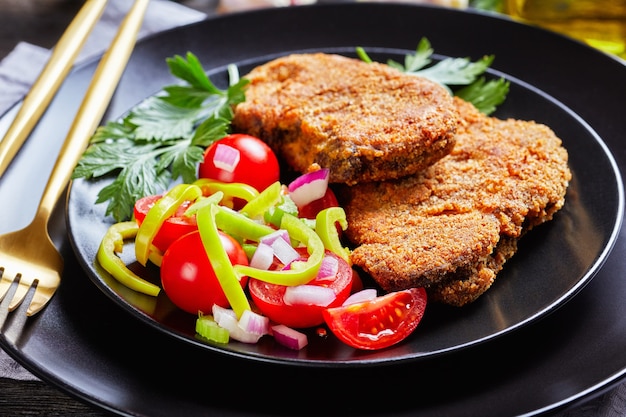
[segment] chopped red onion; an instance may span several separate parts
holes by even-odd
[[[339,267],[339,263],[336,257],[326,255],[322,260],[318,273],[315,279],[317,281],[332,281],[337,274]]]
[[[299,304],[310,305],[315,305],[325,307],[331,304],[335,300],[336,295],[333,289],[321,286],[304,284],[305,285],[289,286],[287,287],[283,296],[283,301],[288,305],[295,305]]]
[[[216,147],[216,150],[213,158],[213,162],[216,167],[228,172],[232,173],[237,166],[240,160],[240,151],[233,147],[224,144],[218,143]]]
[[[317,171],[309,172],[298,177],[288,185],[289,195],[298,208],[304,206],[311,202],[322,198],[325,194],[328,187],[330,170],[325,168]]]
[[[268,270],[273,263],[274,255],[274,251],[270,245],[263,243],[259,243],[250,261],[250,265],[251,267],[263,270]]]
[[[271,326],[271,329],[274,339],[280,344],[290,349],[299,350],[305,347],[308,343],[307,335],[296,330],[281,324]]]
[[[237,319],[236,314],[232,309],[230,309],[214,304],[212,307],[212,314],[215,321],[219,324],[219,323],[223,316],[228,315],[236,319]]]
[[[287,242],[283,239],[275,239],[271,246],[277,259],[286,265],[300,258],[300,254]]]
[[[247,333],[255,334],[261,336],[269,333],[269,318],[254,312],[250,310],[245,310],[239,320],[238,326]]]
[[[213,316],[218,325],[229,331],[229,337],[235,340],[245,343],[257,343],[262,336],[262,335],[257,334],[245,331],[239,324],[239,322],[233,310],[214,305],[212,310]]]
[[[362,302],[370,301],[376,298],[377,294],[376,290],[372,288],[367,288],[369,289],[364,289],[355,293],[351,295],[344,301],[342,305],[345,306],[350,304],[354,304]]]
[[[260,239],[260,242],[268,245],[272,245],[275,241],[276,239],[281,238],[287,243],[291,243],[290,237],[288,231],[284,229],[279,229],[275,231],[264,236]]]

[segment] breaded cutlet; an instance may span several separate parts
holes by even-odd
[[[274,60],[255,68],[244,77],[251,81],[246,90],[246,101],[236,106],[233,124],[234,131],[251,134],[264,140],[295,171],[303,173],[319,167],[330,168],[330,182],[351,184],[403,177],[420,171],[449,153],[454,145],[454,135],[457,124],[455,109],[449,92],[438,84],[421,77],[405,74],[384,64],[364,62],[360,60],[333,54],[316,53],[312,54],[295,54]]]
[[[345,187],[342,201],[348,220],[346,235],[353,244],[352,261],[370,275],[385,290],[390,291],[424,285],[431,299],[451,305],[462,306],[475,300],[489,288],[507,260],[515,254],[518,240],[530,229],[553,218],[554,214],[562,208],[571,175],[568,165],[568,154],[561,141],[549,127],[532,121],[502,120],[486,116],[469,103],[455,97],[455,105],[459,114],[455,147],[450,154],[422,172],[403,179]]]

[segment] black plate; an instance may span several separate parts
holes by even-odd
[[[237,355],[214,352],[180,340],[130,317],[90,282],[70,248],[64,232],[63,203],[54,217],[53,232],[66,257],[66,270],[60,290],[43,313],[27,321],[19,312],[3,320],[1,346],[38,376],[79,397],[116,412],[132,415],[421,415],[470,415],[495,416],[542,413],[599,393],[621,380],[626,372],[626,322],[622,305],[626,293],[623,228],[619,231],[614,249],[594,278],[567,303],[542,319],[484,343],[417,361],[385,361],[367,366],[287,366],[269,361],[243,360]],[[119,115],[167,82],[162,63],[166,57],[191,50],[213,69],[254,56],[265,57],[291,50],[349,48],[356,44],[371,48],[413,49],[420,36],[427,36],[440,54],[450,56],[496,54],[495,69],[538,88],[573,110],[571,114],[542,98],[547,113],[534,118],[540,121],[558,111],[557,132],[563,137],[571,121],[577,138],[593,136],[576,114],[603,137],[621,169],[626,161],[620,133],[626,130],[621,104],[626,92],[626,67],[619,61],[559,36],[479,13],[403,5],[349,4],[259,11],[215,19],[163,34],[141,43],[133,57],[109,112],[111,118]],[[28,222],[44,182],[40,174],[52,166],[48,156],[57,150],[95,66],[89,65],[74,72],[16,161],[2,180],[0,215],[16,222],[2,225],[3,232]],[[579,220],[594,219],[590,228],[600,230],[600,243],[578,242],[584,248],[602,247],[591,258],[601,260],[611,238],[604,233],[615,225],[618,178],[607,175],[607,167],[579,163],[572,191],[580,190],[587,181],[614,214],[604,219],[595,217],[595,210],[604,210],[603,206],[584,203],[587,197],[581,191],[569,198],[590,209],[585,214],[563,212],[563,217]],[[556,219],[552,226],[543,226],[518,255],[535,257],[535,245],[543,245],[558,224]],[[239,401],[228,400],[233,386],[253,386]],[[586,141],[565,143],[573,154],[577,146],[590,147],[591,155],[604,154]],[[519,118],[530,118],[537,95],[527,92],[533,98]],[[556,270],[578,256],[544,267]],[[198,383],[197,375],[206,375],[207,386]],[[611,163],[607,154],[598,163]],[[539,287],[527,301],[542,293]],[[339,401],[327,401],[331,392]]]
[[[195,317],[176,309],[163,292],[158,298],[142,295],[121,285],[94,261],[101,239],[114,221],[105,217],[105,204],[94,206],[99,191],[113,180],[75,181],[70,191],[68,203],[68,223],[70,238],[80,261],[91,279],[111,298],[132,314],[167,334],[193,344],[250,359],[317,366],[334,365],[366,365],[423,358],[468,347],[506,333],[545,315],[573,296],[595,275],[613,246],[622,217],[623,199],[618,169],[604,144],[591,128],[570,110],[542,92],[516,80],[511,80],[511,89],[505,104],[495,115],[502,118],[513,117],[541,121],[553,128],[568,150],[573,178],[570,184],[564,209],[556,215],[553,221],[532,231],[521,241],[518,254],[507,264],[490,290],[475,303],[462,309],[431,304],[418,330],[402,343],[388,349],[373,352],[356,351],[338,342],[334,337],[320,338],[315,335],[316,329],[307,329],[310,344],[297,354],[275,343],[272,338],[264,338],[257,344],[231,342],[227,345],[209,344],[195,337]],[[392,58],[400,63],[411,50],[398,51],[385,48],[367,48],[372,58],[382,62]],[[273,57],[255,58],[256,50],[241,51],[242,60],[234,61],[242,74]],[[228,85],[226,70],[208,68],[211,79],[224,89]],[[353,57],[356,44],[346,48],[320,49]],[[143,277],[158,284],[158,277],[150,268],[137,270]],[[135,262],[132,246],[127,248],[125,259],[127,263]],[[165,63],[154,62],[150,65],[165,67]]]

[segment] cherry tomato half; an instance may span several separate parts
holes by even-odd
[[[185,216],[184,214],[187,208],[190,206],[191,202],[185,202],[177,209],[176,213],[165,221],[159,230],[153,241],[153,245],[163,252],[178,238],[197,229],[196,216]],[[137,222],[140,226],[143,221],[150,208],[162,197],[161,195],[145,196],[138,200],[134,206],[134,215]]]
[[[277,157],[266,143],[255,137],[243,134],[231,134],[215,142],[206,149],[204,159],[199,165],[198,174],[199,178],[207,178],[230,183],[235,182],[244,183],[254,187],[260,192],[275,182],[279,180],[280,171]],[[220,160],[229,160],[228,154],[236,159],[221,164]],[[227,153],[227,158],[218,156],[223,152]]]
[[[229,308],[229,303],[221,287],[207,256],[198,231],[194,231],[174,241],[163,255],[160,273],[163,289],[172,302],[181,309],[192,314],[197,314],[201,311],[205,314],[211,314],[213,304]],[[219,231],[221,242],[227,253],[232,264],[248,264],[247,256],[239,243],[231,237]],[[240,283],[244,288],[247,282],[247,277],[243,277]]]
[[[298,216],[302,218],[311,219],[315,219],[318,213],[324,209],[332,207],[338,207],[339,205],[338,201],[332,189],[328,188],[325,194],[322,198],[313,201],[301,207],[298,207]]]
[[[370,301],[332,308],[324,310],[323,315],[325,321],[332,332],[343,342],[357,349],[371,350],[386,348],[403,340],[413,332],[423,317],[427,302],[426,291],[422,288],[411,288],[411,289],[389,293]]]
[[[262,313],[276,323],[283,324],[289,327],[302,328],[315,326],[325,323],[321,312],[328,307],[309,304],[300,304],[286,305],[283,299],[286,290],[286,286],[268,283],[251,278],[248,284],[250,295],[255,304]],[[327,250],[326,255],[334,257],[339,261],[338,271],[334,279],[312,280],[309,285],[327,286],[334,290],[336,297],[330,306],[340,306],[350,294],[353,279],[352,268],[342,259]]]

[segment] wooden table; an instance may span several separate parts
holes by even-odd
[[[67,395],[55,388],[48,385],[41,381],[18,381],[10,379],[0,378],[0,415],[9,416],[61,416],[70,417],[74,416],[89,417],[101,417],[111,415],[103,411]]]

